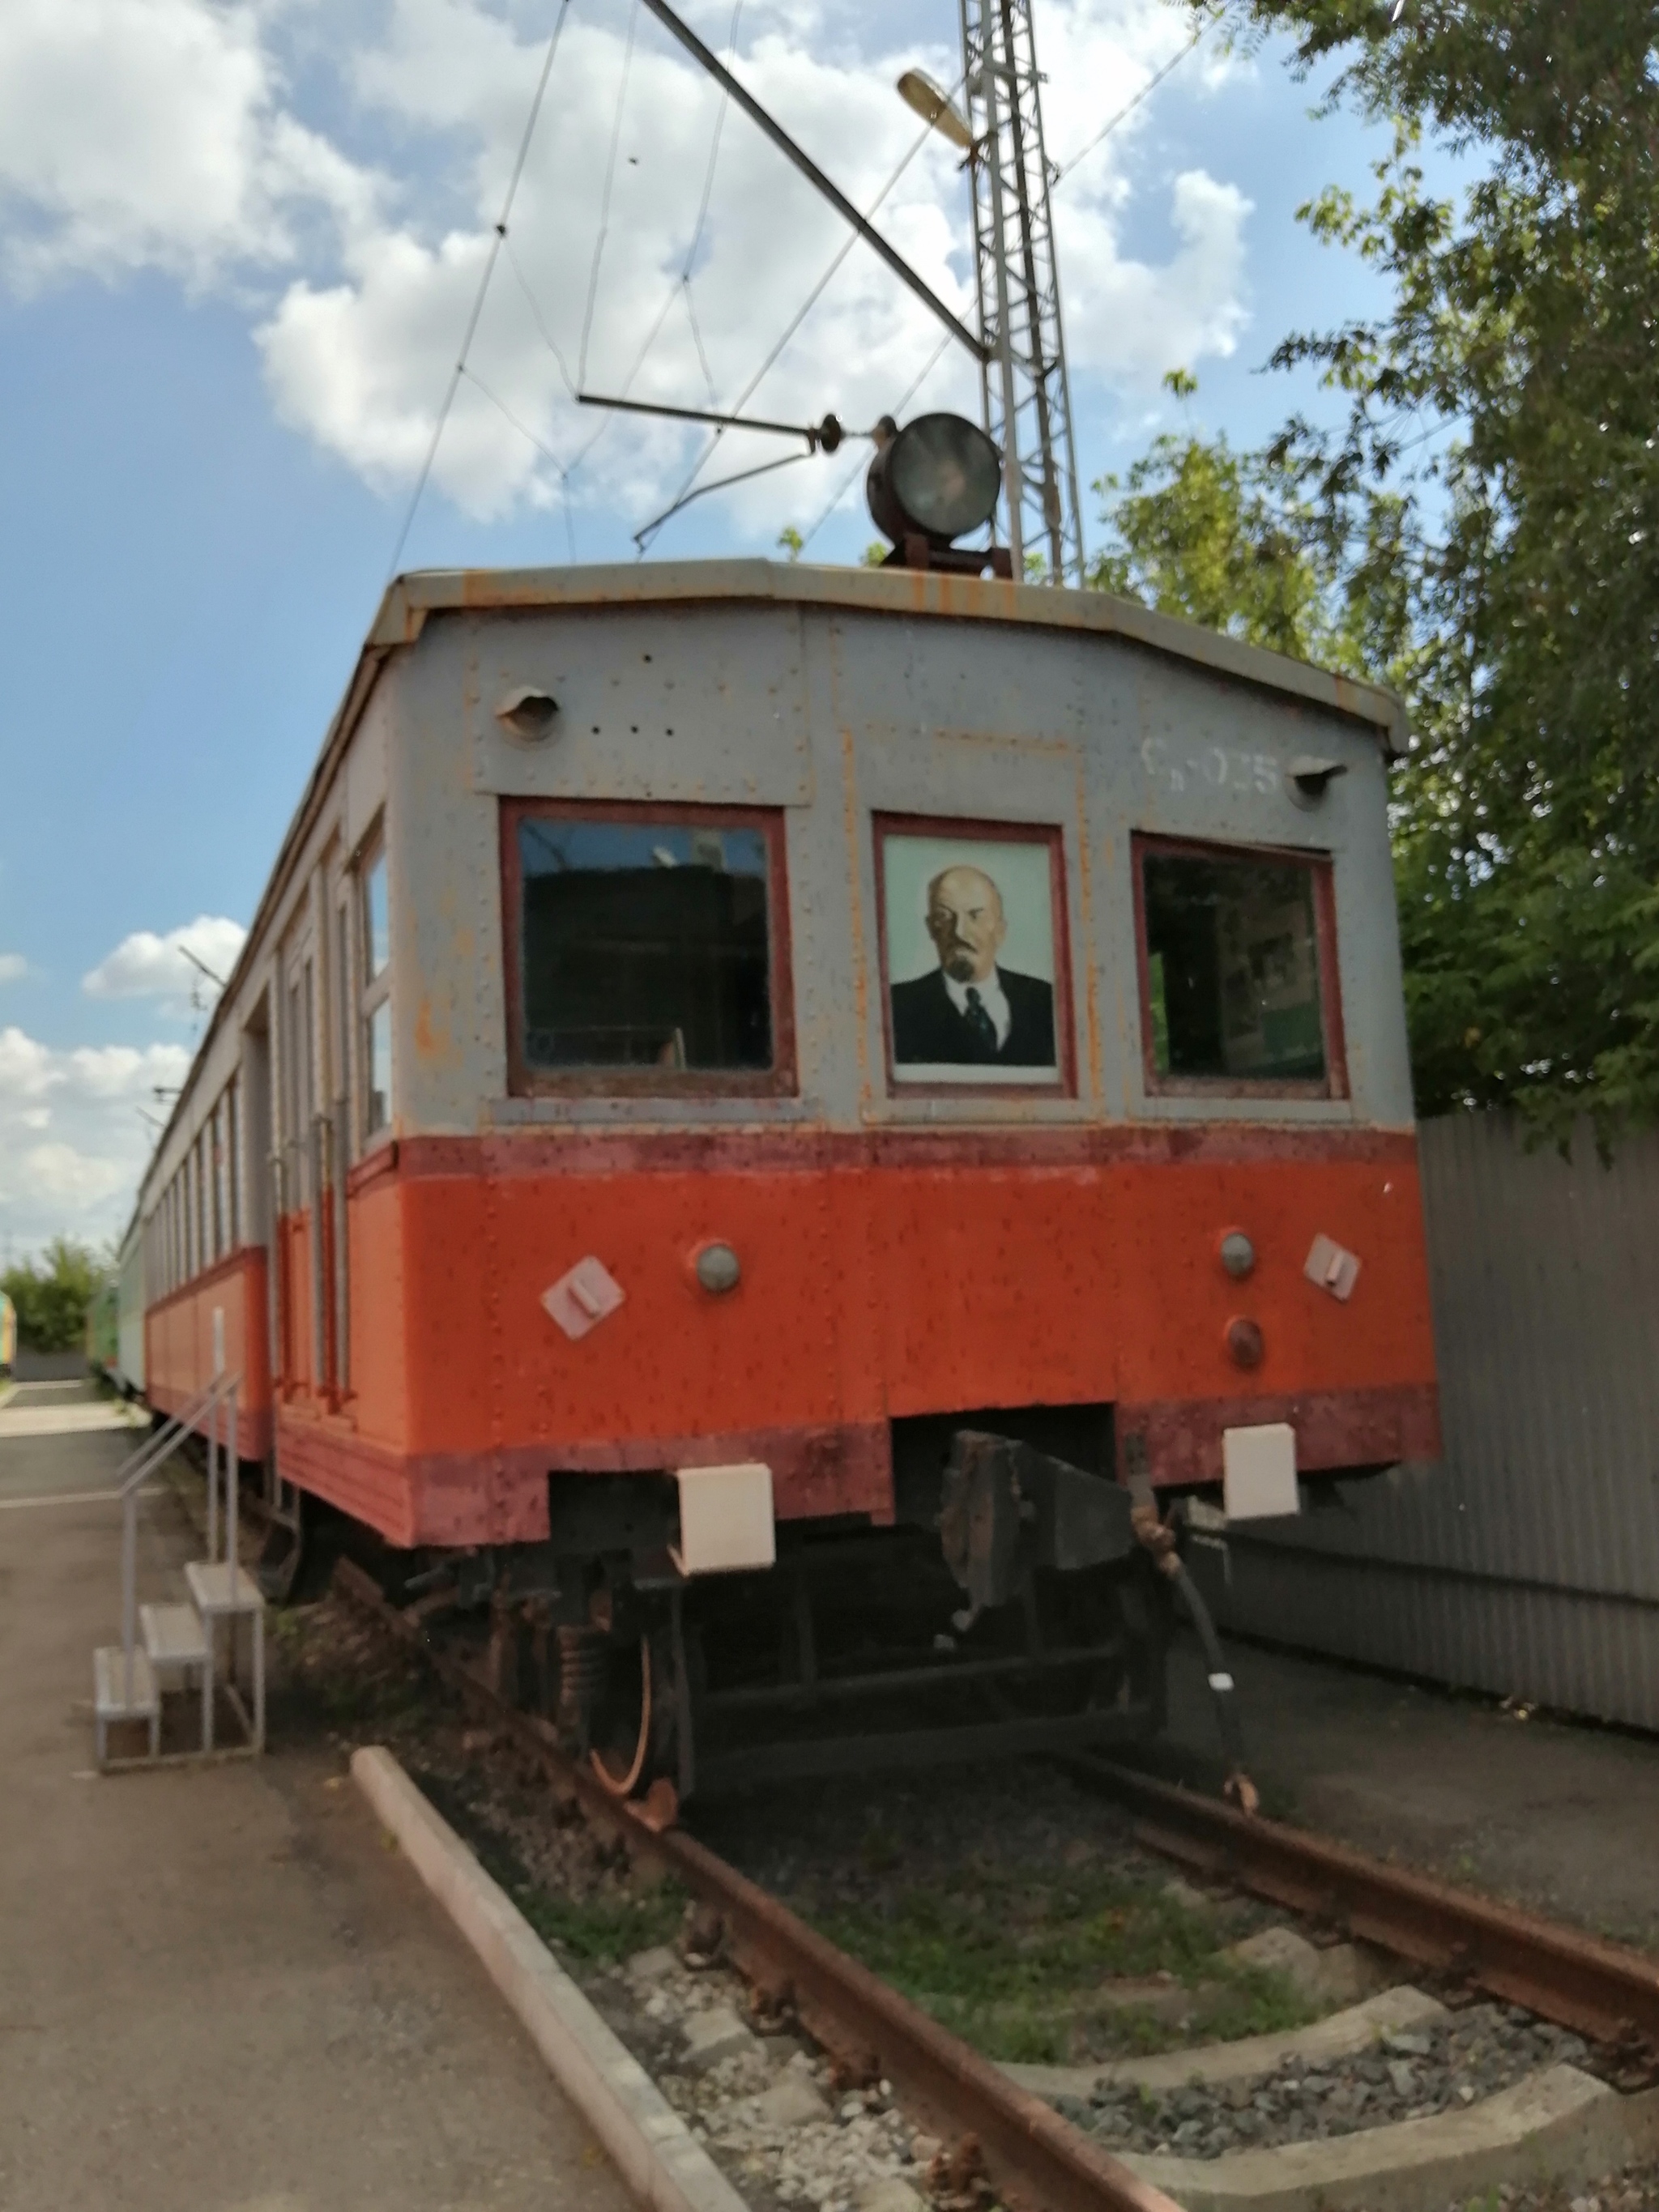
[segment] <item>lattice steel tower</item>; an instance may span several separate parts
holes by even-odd
[[[1030,0],[960,0],[967,109],[975,148],[971,161],[979,330],[993,356],[981,371],[985,428],[1003,450],[1008,535],[1018,576],[1028,552],[1042,552],[1049,581],[1081,583],[1085,555],[1050,204],[1050,173],[1044,143]]]

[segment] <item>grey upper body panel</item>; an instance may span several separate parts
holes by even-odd
[[[279,1106],[289,1043],[276,1017],[295,943],[320,939],[365,837],[383,831],[389,860],[393,942],[394,1133],[460,1133],[523,1121],[648,1125],[805,1120],[829,1127],[1215,1118],[1407,1127],[1412,1112],[1386,817],[1387,760],[1404,748],[1404,714],[1395,697],[1108,597],[922,574],[738,562],[434,573],[399,578],[386,592],[139,1196],[146,1216],[244,1056],[248,1024],[270,1021],[269,1076]],[[779,808],[785,820],[799,1096],[775,1099],[508,1098],[498,802],[513,794],[629,803],[649,800]],[[872,816],[882,812],[1058,825],[1062,836],[1078,1082],[1076,1097],[891,1097],[884,1066]],[[1350,1096],[1341,1099],[1148,1098],[1144,1087],[1129,841],[1135,831],[1325,852],[1332,855]],[[508,734],[494,709],[525,685],[550,690],[561,708],[550,740],[528,747]],[[1346,770],[1316,811],[1293,805],[1283,771],[1306,753],[1340,761]],[[321,992],[313,1057],[319,1091],[362,1079],[351,1044],[340,1067]],[[263,1169],[249,1117],[243,1176],[250,1218]]]
[[[778,596],[441,610],[380,680],[387,725],[397,975],[399,1123],[410,1130],[454,1133],[504,1121],[810,1120],[842,1129],[890,1123],[1224,1118],[1408,1126],[1412,1115],[1386,808],[1388,728],[1338,708],[1154,646],[1115,629],[997,620],[836,599]],[[507,1099],[498,801],[507,796],[780,808],[786,823],[799,1098],[789,1101]],[[1078,1079],[1076,1098],[890,1096],[883,1039],[872,817],[882,814],[1058,825],[1062,836]],[[1340,1100],[1148,1097],[1144,1081],[1130,840],[1134,832],[1329,854],[1332,858],[1350,1096]],[[514,737],[495,709],[526,686],[549,692],[560,704],[551,735],[532,744]],[[1308,755],[1343,765],[1317,808],[1296,805],[1286,771]]]

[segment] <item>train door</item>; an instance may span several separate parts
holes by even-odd
[[[351,1388],[349,1224],[346,1181],[352,1152],[351,1080],[352,1037],[356,983],[351,876],[337,864],[328,870],[325,905],[327,947],[329,1104],[325,1122],[329,1197],[329,1274],[331,1291],[331,1376],[337,1400],[344,1400]]]
[[[282,1328],[280,1336],[282,1374],[288,1395],[320,1393],[324,1372],[323,1251],[315,1200],[320,1181],[316,1167],[315,1024],[317,1005],[317,936],[309,906],[285,947],[280,969],[279,1093],[282,1126],[276,1176]]]

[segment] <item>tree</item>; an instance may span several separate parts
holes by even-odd
[[[1585,1110],[1601,1132],[1659,1117],[1659,798],[1652,702],[1659,693],[1659,6],[1604,0],[1594,9],[1542,10],[1517,0],[1413,0],[1401,26],[1371,0],[1235,0],[1235,35],[1288,31],[1300,70],[1340,64],[1328,101],[1393,126],[1370,206],[1333,191],[1300,211],[1318,238],[1362,255],[1391,283],[1389,312],[1373,320],[1285,339],[1274,364],[1313,367],[1346,404],[1346,421],[1327,434],[1297,417],[1259,455],[1157,447],[1113,500],[1121,565],[1102,579],[1269,642],[1275,623],[1298,649],[1391,678],[1407,693],[1416,743],[1395,783],[1395,841],[1419,1109],[1511,1103],[1540,1130],[1563,1140]],[[1427,191],[1421,151],[1429,136],[1473,155],[1474,182],[1455,198]]]
[[[1097,482],[1110,537],[1090,572],[1089,583],[1255,644],[1302,659],[1362,673],[1363,645],[1349,632],[1360,611],[1347,605],[1342,568],[1323,543],[1318,517],[1298,494],[1291,473],[1267,454],[1234,452],[1224,435],[1207,441],[1191,431],[1159,436],[1122,479],[1110,475]],[[1197,394],[1197,382],[1183,369],[1167,374],[1164,386],[1184,403]]]
[[[84,1334],[88,1308],[107,1272],[90,1249],[61,1236],[52,1242],[38,1259],[12,1265],[0,1279],[0,1285],[15,1306],[19,1341],[41,1352],[67,1350],[80,1343]]]

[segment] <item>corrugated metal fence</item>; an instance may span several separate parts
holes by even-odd
[[[1229,1545],[1230,1587],[1206,1574],[1224,1622],[1248,1632],[1609,1719],[1659,1729],[1659,1133],[1625,1142],[1607,1168],[1582,1131],[1569,1163],[1548,1148],[1528,1153],[1503,1116],[1460,1115],[1425,1122],[1419,1130],[1445,1451],[1444,1462],[1346,1486],[1349,1507],[1234,1533]]]

